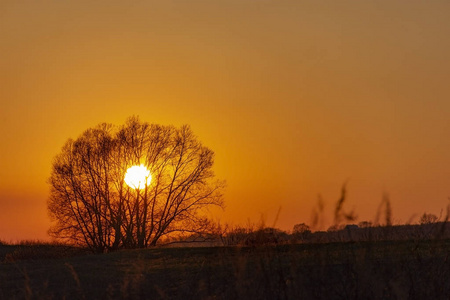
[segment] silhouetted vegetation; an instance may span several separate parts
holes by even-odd
[[[175,248],[135,250],[128,250],[105,254],[77,256],[62,258],[31,260],[0,263],[0,298],[67,299],[98,298],[121,299],[294,299],[448,299],[450,288],[448,281],[450,274],[450,262],[448,258],[450,239],[415,241],[389,241],[336,243],[269,245],[254,247],[229,247]]]
[[[51,176],[49,180],[51,188],[48,208],[51,216],[55,223],[49,232],[54,237],[87,247],[96,252],[101,252],[125,248],[141,248],[156,245],[161,237],[178,232],[201,232],[210,228],[210,221],[201,214],[201,210],[210,205],[222,206],[222,182],[215,181],[212,169],[214,153],[200,143],[188,126],[178,128],[140,122],[137,118],[130,118],[124,126],[118,127],[108,124],[102,124],[86,131],[76,140],[68,140],[61,152],[54,160]],[[130,188],[124,181],[124,175],[130,166],[144,164],[151,171],[152,183],[140,189]]]
[[[14,245],[0,244],[0,299],[32,298],[37,299],[81,299],[85,298],[130,299],[350,299],[450,299],[450,287],[448,280],[450,273],[450,241],[449,206],[445,218],[424,214],[417,224],[394,225],[391,221],[392,213],[388,197],[384,195],[377,218],[384,219],[384,223],[363,221],[356,224],[336,223],[326,231],[314,231],[305,223],[295,224],[291,233],[272,227],[250,225],[245,227],[211,226],[208,233],[194,233],[185,238],[165,239],[166,247],[136,250],[125,250],[102,254],[89,254],[88,249],[53,243],[24,242]],[[334,213],[342,216],[342,221],[355,221],[354,213],[342,213],[345,202],[345,189],[343,189]]]
[[[87,255],[87,249],[58,244],[38,244],[31,242],[0,246],[0,298],[67,299],[98,298],[121,299],[245,299],[448,299],[450,292],[448,281],[450,274],[450,225],[447,221],[448,215],[441,221],[425,213],[426,218],[421,218],[420,224],[393,225],[389,222],[382,226],[365,221],[354,224],[337,224],[327,231],[312,231],[309,226],[303,223],[296,224],[291,233],[263,225],[242,227],[217,226],[207,234],[196,233],[183,240],[168,240],[168,246],[181,245],[216,245],[221,247],[184,247],[137,250],[125,250],[107,254]],[[340,208],[336,212],[342,210],[346,197],[340,197]],[[382,203],[387,207],[385,197]]]
[[[434,223],[438,221],[438,217],[436,215],[424,213],[421,217],[419,222],[421,223],[419,224],[430,224]]]

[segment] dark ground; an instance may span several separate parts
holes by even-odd
[[[88,254],[82,250],[69,247],[45,245],[13,246],[0,245],[0,299],[200,299],[450,299],[450,240],[353,242],[345,243],[308,244],[248,247],[182,248],[161,248],[138,250],[127,250],[104,254]]]

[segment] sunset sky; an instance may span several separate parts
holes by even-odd
[[[214,212],[214,218],[232,224],[257,223],[263,219],[269,227],[274,225],[276,213],[282,208],[274,226],[290,231],[294,224],[311,221],[311,213],[320,194],[324,200],[326,214],[331,214],[343,183],[348,182],[347,209],[355,209],[359,221],[373,220],[384,191],[392,202],[394,223],[416,221],[425,212],[438,215],[450,202],[450,1],[333,1],[197,0],[160,1],[6,1],[0,3],[0,240],[46,239],[49,222],[46,206],[49,189],[47,182],[53,159],[68,138],[76,138],[86,129],[104,121],[120,125],[130,116],[138,115],[142,121],[167,125],[189,124],[200,140],[215,152],[215,170],[217,177],[227,181],[224,212]]]

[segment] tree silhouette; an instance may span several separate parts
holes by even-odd
[[[304,223],[299,223],[301,224],[295,224],[293,228],[293,234],[302,234],[306,232],[309,232],[310,234],[311,230],[310,227]]]
[[[175,127],[143,123],[136,117],[131,117],[121,128],[106,123],[87,130],[76,140],[69,139],[63,147],[61,153],[55,157],[49,182],[51,188],[48,203],[49,213],[54,223],[49,232],[53,236],[60,239],[65,239],[84,245],[97,252],[122,248],[141,248],[155,245],[162,236],[176,232],[200,232],[210,224],[202,212],[207,207],[211,205],[223,206],[222,191],[224,184],[216,179],[212,170],[214,153],[198,141],[189,126]],[[143,188],[132,188],[125,184],[124,175],[129,167],[142,164],[151,171],[152,182]]]

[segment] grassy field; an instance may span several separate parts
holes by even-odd
[[[262,246],[255,247],[171,248],[160,248],[137,250],[126,250],[104,254],[88,254],[81,249],[48,245],[0,246],[0,299],[151,299],[450,299],[450,240],[431,240],[427,241],[390,241]]]

